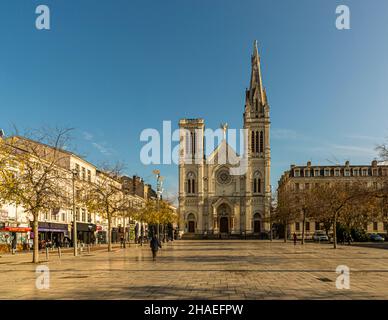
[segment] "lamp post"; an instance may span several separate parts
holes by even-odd
[[[160,201],[163,190],[162,186],[164,177],[163,178],[160,174],[160,170],[156,170],[153,170],[153,172],[156,176],[156,184],[157,202],[157,211],[159,214],[160,206],[159,201]],[[157,236],[160,241],[160,225],[158,220],[157,227]]]
[[[76,218],[75,197],[75,180],[77,175],[78,177],[78,171],[75,169],[73,169],[72,172],[72,196],[73,218],[73,242],[74,256],[77,256],[77,231]]]

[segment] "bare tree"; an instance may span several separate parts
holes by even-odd
[[[43,131],[36,130],[29,134],[22,136],[16,135],[6,139],[5,142],[7,147],[8,165],[15,172],[11,175],[5,176],[2,173],[3,189],[7,190],[6,198],[22,206],[26,212],[32,216],[34,237],[33,242],[33,263],[39,263],[39,247],[38,226],[39,214],[44,213],[51,213],[58,208],[66,206],[68,202],[67,193],[63,190],[67,190],[68,172],[61,168],[62,154],[63,149],[69,140],[69,133],[71,129],[54,129],[50,131],[46,129]]]
[[[272,216],[272,220],[281,223],[284,227],[284,242],[287,242],[288,232],[288,225],[292,222],[294,222],[299,215],[299,213],[295,206],[295,193],[289,189],[278,190],[277,200],[277,204],[273,212]]]
[[[105,168],[97,171],[97,175],[95,181],[89,182],[87,188],[85,188],[85,193],[84,200],[89,211],[93,211],[99,214],[108,221],[108,251],[112,251],[112,223],[114,218],[120,217],[129,210],[129,203],[122,190],[122,185],[120,181],[122,168],[119,164],[112,166],[105,166]]]

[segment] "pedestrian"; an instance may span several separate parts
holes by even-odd
[[[123,248],[124,246],[124,237],[125,236],[121,235],[120,240],[120,247]]]
[[[153,235],[153,236],[150,242],[150,247],[152,251],[153,261],[157,260],[156,259],[157,253],[160,247],[161,248],[162,248],[161,244],[159,240],[156,235]]]
[[[347,239],[348,245],[351,245],[352,239],[351,234],[349,231]]]
[[[297,243],[297,236],[295,232],[294,233],[293,235],[294,245],[298,244]]]
[[[13,233],[12,238],[11,244],[12,248],[12,254],[14,255],[16,253],[17,243],[17,238],[16,233]]]

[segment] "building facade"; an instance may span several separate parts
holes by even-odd
[[[83,190],[90,183],[96,183],[101,177],[101,173],[97,167],[74,153],[64,150],[56,150],[55,156],[59,158],[56,164],[57,170],[62,172],[63,192],[71,198],[72,190],[72,183],[74,183],[75,195],[75,209],[77,228],[77,239],[83,243],[107,243],[108,223],[104,215],[98,212],[90,212],[81,199]],[[33,219],[32,215],[24,211],[23,207],[16,203],[0,203],[0,251],[7,251],[12,238],[16,237],[18,250],[26,249],[32,245],[32,229]],[[59,239],[62,243],[66,237],[72,242],[73,234],[73,211],[71,205],[63,208],[52,208],[51,210],[39,213],[38,222],[38,236],[40,241],[45,241]],[[150,185],[143,184],[141,178],[135,177],[138,183],[132,184],[132,179],[130,186],[134,185],[135,189],[128,190],[128,183],[126,178],[109,181],[125,194],[133,207],[140,208],[144,205],[149,196],[155,194]],[[134,226],[136,222],[124,217],[115,217],[112,222],[112,242],[118,242],[124,233],[129,241],[129,232],[124,232],[124,228],[130,225]],[[34,150],[43,157],[50,157],[53,147],[22,137],[17,137],[24,146],[28,145],[36,147]]]
[[[240,174],[231,173],[238,159],[241,165],[241,158],[227,141],[227,128],[224,124],[219,145],[209,156],[205,156],[205,143],[207,147],[209,136],[205,131],[205,124],[203,119],[183,119],[179,121],[180,133],[179,193],[180,229],[186,233],[203,236],[216,235],[245,235],[254,234],[258,236],[268,231],[269,227],[265,220],[269,213],[271,197],[270,174],[270,125],[269,106],[262,80],[259,52],[255,41],[253,53],[251,57],[251,71],[250,84],[245,95],[245,107],[243,115],[243,126],[245,134],[245,144],[246,170]]]
[[[281,192],[289,190],[297,192],[312,188],[318,184],[327,183],[342,182],[351,184],[354,183],[363,183],[366,187],[371,187],[376,189],[381,188],[382,184],[388,179],[388,165],[384,163],[379,163],[375,160],[369,165],[353,165],[348,161],[343,165],[314,165],[309,161],[306,165],[302,166],[291,165],[289,170],[285,172],[281,177],[278,184],[278,196]],[[365,226],[366,233],[387,233],[387,225],[380,221],[372,221]],[[305,226],[305,235],[307,239],[312,237],[315,231],[323,230],[322,226],[319,222],[312,219],[307,219]],[[296,233],[299,238],[302,234],[302,218],[293,222],[288,227],[288,236]]]

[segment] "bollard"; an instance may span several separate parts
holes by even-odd
[[[58,247],[58,255],[61,260],[61,254],[62,256],[61,251],[61,247]]]
[[[49,261],[49,248],[47,247],[45,247],[46,255],[46,260]]]

